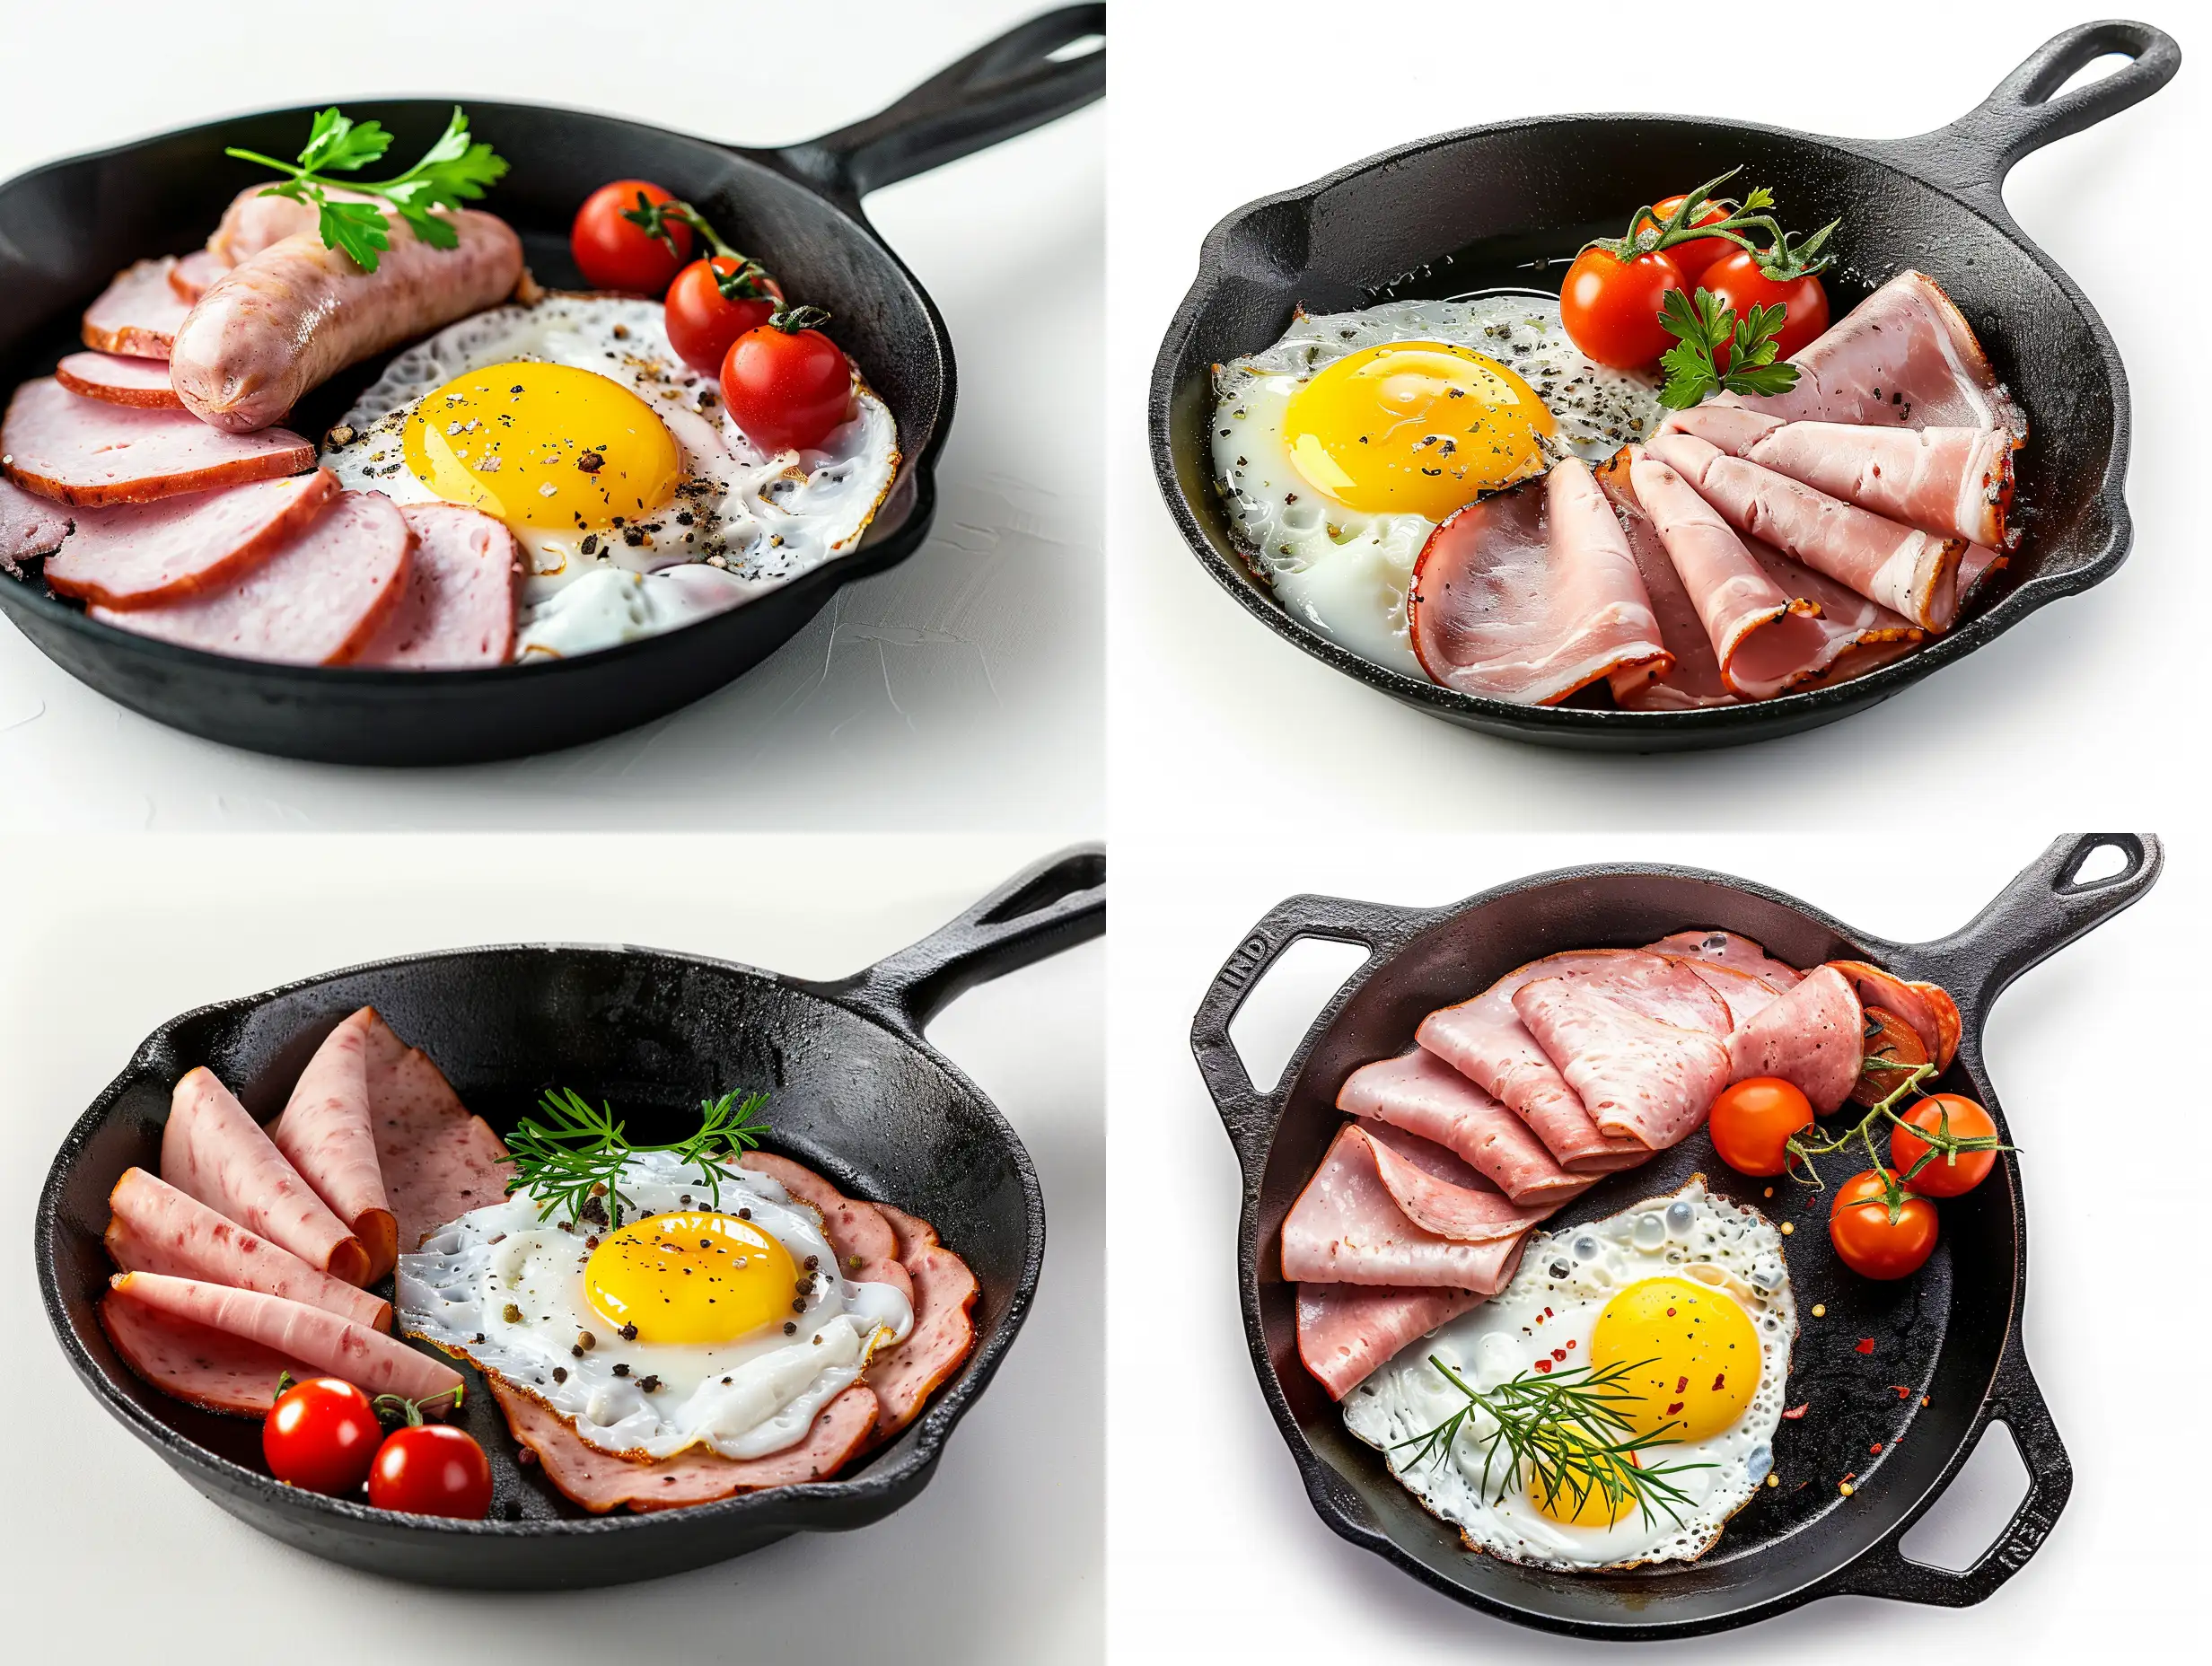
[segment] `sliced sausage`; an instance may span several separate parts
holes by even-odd
[[[260,562],[315,518],[338,491],[336,477],[321,470],[311,474],[146,504],[78,511],[72,536],[47,563],[46,580],[55,591],[115,610],[154,606],[223,587]]]
[[[167,361],[86,351],[65,355],[56,367],[55,380],[69,391],[82,397],[118,405],[180,410],[183,408],[171,385]]]
[[[48,554],[59,548],[72,528],[72,519],[48,500],[23,491],[4,478],[0,478],[0,567],[13,569],[19,561]]]
[[[85,345],[93,350],[134,356],[168,359],[174,338],[191,306],[171,285],[170,275],[178,263],[173,256],[137,261],[118,276],[84,312],[80,331]]]
[[[370,1255],[369,1283],[392,1270],[396,1254],[396,1222],[389,1205],[377,1157],[366,1083],[365,1036],[374,1012],[365,1006],[340,1022],[327,1037],[299,1077],[285,1110],[269,1130],[272,1142],[363,1243]]]
[[[461,669],[505,663],[512,655],[522,567],[516,541],[503,522],[460,504],[433,503],[404,505],[402,512],[417,539],[406,592],[376,636],[353,662],[358,665],[416,669]]]
[[[264,1416],[272,1407],[280,1377],[287,1372],[295,1381],[319,1374],[314,1368],[254,1342],[164,1313],[110,1291],[101,1301],[99,1313],[103,1331],[130,1371],[163,1393],[209,1411],[254,1416]]]
[[[167,273],[171,290],[189,305],[196,302],[214,282],[230,269],[233,263],[206,248],[189,252],[179,258]],[[316,211],[309,211],[311,218]]]
[[[213,430],[181,409],[140,408],[79,396],[53,377],[26,382],[16,390],[0,428],[0,464],[19,486],[58,502],[79,506],[133,504],[299,474],[315,467],[314,444],[283,429],[243,436]]]

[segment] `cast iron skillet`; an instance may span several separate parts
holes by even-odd
[[[1166,333],[1151,380],[1150,442],[1158,484],[1186,540],[1205,568],[1256,617],[1305,652],[1374,688],[1466,726],[1539,743],[1602,750],[1671,751],[1734,744],[1813,728],[1876,703],[1988,642],[2044,604],[2108,578],[2125,557],[2132,533],[2122,493],[2130,434],[2126,373],[2106,328],[2072,281],[2014,224],[2000,197],[2005,175],[2024,154],[2141,101],[2176,73],[2181,50],[2167,34],[2138,22],[2079,25],[2046,42],[1976,109],[1945,128],[1896,142],[1836,139],[1698,118],[1651,115],[1567,116],[1491,124],[1407,145],[1230,214],[1206,238],[1197,278]],[[1548,709],[1464,694],[1374,665],[1331,642],[1283,609],[1235,548],[1213,480],[1208,438],[1212,367],[1278,339],[1296,307],[1328,313],[1401,298],[1538,285],[1556,294],[1573,254],[1592,236],[1617,235],[1637,207],[1741,165],[1744,180],[1774,187],[1793,226],[1842,216],[1839,266],[1824,277],[1839,313],[1902,267],[1932,275],[1962,310],[2031,419],[2032,441],[2019,455],[2020,549],[1967,623],[1892,665],[1830,688],[1737,706],[1675,713],[1629,713],[1577,701]],[[2051,99],[2068,76],[2109,53],[2135,60],[2102,79]]]
[[[1761,1489],[1699,1563],[1619,1574],[1564,1575],[1474,1555],[1389,1476],[1378,1453],[1356,1439],[1297,1357],[1294,1289],[1280,1278],[1279,1226],[1343,1119],[1333,1100],[1351,1069],[1409,1047],[1419,1018],[1543,954],[1576,947],[1645,944],[1675,930],[1715,926],[1748,934],[1792,964],[1852,957],[1944,985],[1960,1002],[1963,1040],[1940,1086],[1975,1097],[2006,1127],[1982,1059],[1982,1030],[1992,1002],[2015,977],[2138,899],[2158,877],[2161,848],[2148,834],[2063,837],[1958,933],[1932,943],[1900,944],[1868,936],[1785,894],[1698,869],[1622,864],[1565,870],[1524,879],[1442,908],[1411,908],[1311,895],[1290,898],[1259,921],[1221,969],[1194,1019],[1192,1047],[1243,1168],[1239,1273],[1249,1345],[1261,1388],[1324,1522],[1454,1599],[1514,1622],[1582,1636],[1627,1640],[1697,1635],[1747,1624],[1821,1597],[1851,1592],[1953,1607],[1981,1601],[2023,1565],[2050,1530],[2072,1486],[2069,1460],[2027,1364],[2019,1332],[2028,1256],[2019,1167],[2012,1155],[1972,1194],[1942,1204],[1939,1247],[1913,1279],[1878,1285],[1842,1269],[1826,1240],[1823,1197],[1735,1174],[1716,1160],[1703,1132],[1637,1171],[1610,1178],[1562,1211],[1547,1227],[1615,1214],[1702,1172],[1714,1191],[1798,1224],[1786,1250],[1800,1318],[1787,1399],[1811,1411],[1781,1425],[1774,1446],[1780,1486]],[[1246,995],[1286,948],[1304,936],[1361,944],[1372,956],[1318,1015],[1273,1092],[1257,1092],[1245,1074],[1226,1028]],[[1970,1569],[1955,1573],[1907,1558],[1898,1543],[1956,1474],[1993,1420],[2010,1427],[2032,1480],[2006,1530]],[[2116,846],[2127,858],[2120,873],[2085,882],[2073,878],[2098,846]],[[1861,1167],[1839,1155],[1822,1167],[1831,1186]]]
[[[35,1252],[47,1312],[72,1366],[109,1410],[213,1502],[263,1531],[314,1554],[379,1574],[432,1584],[507,1589],[573,1588],[645,1579],[735,1556],[797,1531],[858,1529],[908,1503],[928,1483],[953,1427],[990,1381],[1030,1309],[1043,1255],[1044,1214],[1037,1179],[1023,1144],[989,1100],[922,1038],[927,1019],[960,992],[1100,934],[1104,925],[1104,851],[1097,846],[1069,850],[1017,876],[927,938],[846,979],[812,984],[724,961],[633,947],[507,946],[426,954],[346,969],[188,1013],[159,1028],[76,1124],[53,1164],[37,1211]],[[110,1188],[133,1163],[155,1171],[171,1083],[196,1064],[212,1066],[259,1118],[275,1115],[313,1049],[341,1017],[368,1003],[434,1058],[470,1108],[504,1132],[554,1083],[612,1100],[643,1140],[678,1138],[703,1097],[741,1085],[771,1092],[772,1144],[859,1196],[895,1202],[931,1221],[978,1277],[977,1347],[959,1373],[892,1443],[838,1477],[656,1514],[589,1517],[513,1457],[516,1448],[482,1379],[467,1367],[469,1424],[492,1458],[496,1489],[490,1517],[478,1523],[392,1513],[280,1486],[265,1473],[256,1421],[202,1412],[150,1389],[117,1358],[95,1316],[110,1267],[101,1245]]]
[[[833,313],[832,331],[896,416],[904,464],[862,548],[748,605],[674,632],[557,663],[442,673],[288,667],[206,654],[103,626],[32,583],[0,583],[0,606],[42,651],[80,680],[139,713],[188,732],[264,752],[336,763],[454,764],[536,753],[605,736],[673,711],[750,669],[803,627],[841,584],[898,563],[922,543],[936,505],[933,469],[948,432],[956,386],[952,343],[930,298],[867,221],[860,201],[869,192],[1035,127],[1102,96],[1103,48],[1059,59],[1052,55],[1104,31],[1104,5],[1091,4],[1040,15],[944,70],[882,113],[816,140],[777,151],[740,149],[584,111],[466,101],[473,131],[513,164],[485,203],[522,233],[531,270],[549,288],[582,286],[567,250],[568,224],[585,195],[613,178],[650,178],[698,206],[737,246],[759,254],[793,294]],[[141,257],[197,247],[256,171],[222,156],[227,145],[286,156],[297,152],[312,112],[306,108],[232,118],[46,166],[0,189],[0,386],[43,374],[77,346],[79,314],[117,269]],[[454,101],[426,99],[348,104],[349,115],[378,119],[399,136],[392,154],[417,155],[442,128]],[[380,357],[311,393],[288,420],[298,432],[319,437],[383,367]]]

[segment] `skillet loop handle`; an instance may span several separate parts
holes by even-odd
[[[1432,912],[1321,895],[1301,895],[1279,903],[1250,929],[1211,982],[1193,1019],[1189,1039],[1198,1067],[1242,1162],[1250,1172],[1264,1162],[1287,1078],[1274,1090],[1264,1092],[1253,1084],[1229,1032],[1229,1026],[1250,995],[1289,946],[1307,937],[1365,946],[1372,959],[1392,954],[1434,917]]]
[[[1102,934],[1105,928],[1105,848],[1095,843],[1065,849],[1014,876],[928,936],[845,980],[821,987],[823,993],[869,1015],[917,1041],[928,1021],[961,992]]]
[[[2139,899],[2158,879],[2163,864],[2163,847],[2155,834],[2064,834],[2015,878],[1968,925],[1920,951],[1927,973],[1979,1015],[1984,1015],[1998,994],[2020,975]],[[2125,859],[2120,872],[2089,881],[2077,878],[2092,854],[2110,846]]]
[[[2150,25],[2123,19],[2076,25],[2054,36],[2007,76],[1981,104],[1945,128],[1886,146],[1908,171],[2001,215],[2001,185],[2013,166],[2031,152],[2090,127],[2146,99],[2172,78],[2181,62],[2180,48],[2171,36]],[[2100,79],[2051,97],[2075,74],[2102,57],[2125,54],[2134,61]]]
[[[818,188],[850,205],[874,190],[1017,136],[1097,101],[1105,92],[1105,4],[1071,5],[1032,18],[941,72],[875,116],[779,153],[785,163]]]

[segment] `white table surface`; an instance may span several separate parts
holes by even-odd
[[[2205,194],[2193,161],[2208,148],[2202,63],[2137,108],[2028,157],[2012,172],[2006,199],[2019,222],[2076,280],[2111,328],[2131,372],[2136,436],[2129,487],[2137,539],[2128,565],[2089,594],[2050,605],[1978,653],[1871,712],[1795,739],[1699,754],[1614,758],[1538,748],[1462,731],[1338,673],[1251,618],[1189,553],[1160,499],[1145,445],[1146,383],[1163,331],[1195,273],[1199,241],[1229,211],[1391,146],[1479,122],[1569,110],[1672,110],[1867,137],[1901,136],[1947,124],[1971,109],[2047,37],[2100,13],[2083,0],[2022,0],[1999,7],[1898,0],[1698,15],[1601,0],[1554,10],[1314,0],[1198,6],[1135,0],[1117,9],[1111,127],[1110,452],[1117,758],[1139,758],[1151,797],[1167,806],[1221,798],[1274,822],[1383,834],[1405,828],[1806,825],[1883,800],[2010,807],[2041,803],[2053,781],[2103,814],[2172,802],[2170,714],[2199,703],[2208,578],[2200,443],[2208,359],[2176,267],[2207,258]],[[2202,52],[2201,10],[2147,0],[2139,11]],[[1118,794],[1116,833],[1127,838],[1142,807]]]
[[[807,978],[839,977],[926,934],[1049,848],[1032,837],[702,837],[677,862],[574,864],[558,888],[514,862],[514,840],[494,836],[180,835],[166,839],[94,835],[73,842],[72,860],[104,875],[95,897],[59,886],[20,890],[0,936],[0,1095],[10,1136],[0,1146],[0,1206],[12,1223],[0,1285],[0,1334],[15,1339],[0,1378],[0,1425],[14,1430],[12,1506],[0,1513],[0,1600],[13,1658],[95,1649],[114,1660],[203,1663],[467,1660],[859,1661],[1079,1666],[1102,1659],[1102,944],[1091,943],[962,995],[931,1028],[930,1038],[991,1096],[1023,1136],[1040,1173],[1049,1218],[1049,1258],[1035,1308],[997,1376],[953,1434],[932,1485],[909,1506],[856,1533],[798,1537],[730,1563],[644,1584],[567,1594],[470,1594],[406,1587],[315,1560],[244,1526],[207,1502],[110,1417],[74,1379],[41,1312],[28,1251],[31,1216],[48,1162],[68,1128],[154,1026],[191,1007],[364,960],[434,948],[521,940],[638,943],[720,956]],[[715,872],[779,876],[774,887],[702,884]],[[382,877],[374,908],[360,907],[362,874]]]
[[[2212,1360],[2190,1273],[2161,1268],[2165,1246],[2193,1242],[2201,1185],[2185,1154],[2203,1097],[2190,1037],[2201,1028],[2207,844],[2200,833],[2170,841],[2165,878],[2137,906],[2025,975],[1992,1008],[1984,1054],[2016,1141],[2032,1224],[2025,1346],[2076,1468],[2072,1499],[2040,1554],[1988,1602],[1965,1611],[1838,1598],[1726,1635],[1632,1649],[1549,1637],[1465,1609],[1334,1534],[1316,1515],[1253,1378],[1235,1286],[1238,1165],[1191,1059],[1187,1031],[1202,993],[1253,922],[1288,894],[1307,891],[1435,906],[1532,872],[1588,861],[1687,862],[1772,884],[1875,934],[1921,941],[1960,926],[2045,846],[2042,830],[2010,826],[1963,840],[1891,843],[1830,836],[1598,834],[1430,837],[1418,848],[1260,846],[1214,853],[1124,843],[1116,850],[1113,1133],[1108,1168],[1116,1241],[1165,1245],[1172,1276],[1133,1276],[1117,1255],[1110,1289],[1110,1556],[1114,1658],[1135,1662],[1330,1660],[1411,1666],[1488,1661],[1866,1662],[1875,1660],[2010,1662],[2154,1660],[2201,1623],[2200,1505],[2184,1457],[2196,1423],[2188,1398]],[[2007,1518],[2024,1480],[1996,1432],[1909,1543],[1925,1558],[1965,1566]],[[1252,995],[1252,1032],[1232,1034],[1280,1065],[1349,967],[1325,975],[1286,956]]]
[[[174,732],[92,693],[0,625],[0,820],[20,828],[750,827],[1031,827],[1064,838],[1103,831],[1100,453],[1103,117],[1097,107],[874,195],[867,211],[943,310],[956,348],[960,386],[933,535],[900,567],[847,588],[785,648],[733,686],[644,729],[548,757],[452,771],[364,770],[261,758]],[[812,13],[763,4],[382,0],[366,11],[320,13],[285,0],[225,0],[187,23],[162,0],[9,1],[4,57],[56,73],[16,75],[0,108],[0,178],[52,158],[246,109],[417,92],[592,108],[714,138],[759,145],[794,143],[867,116],[1042,4],[1037,0],[858,0]],[[85,61],[87,42],[101,42],[96,95],[66,68]]]

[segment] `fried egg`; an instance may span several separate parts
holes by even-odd
[[[1475,1548],[1513,1561],[1570,1571],[1697,1558],[1769,1475],[1797,1322],[1780,1232],[1758,1210],[1709,1196],[1699,1176],[1674,1193],[1599,1221],[1532,1236],[1507,1290],[1407,1348],[1347,1396],[1342,1414],[1351,1433],[1382,1451],[1395,1477]],[[1630,1488],[1627,1496],[1551,1483],[1493,1442],[1500,1425],[1448,1380],[1446,1369],[1482,1393],[1515,1380],[1574,1381],[1566,1372],[1620,1371],[1611,1390],[1627,1430],[1595,1431],[1614,1441],[1655,1436],[1635,1460],[1681,1495]],[[1427,1434],[1463,1410],[1469,1413],[1451,1439],[1423,1446]]]
[[[738,1169],[720,1171],[718,1198],[699,1171],[664,1153],[645,1153],[625,1163],[619,1189],[628,1200],[619,1226],[539,1220],[540,1203],[527,1189],[443,1226],[397,1264],[394,1306],[397,1328],[469,1361],[566,1419],[588,1445],[643,1462],[698,1447],[734,1459],[764,1456],[800,1441],[822,1406],[856,1380],[874,1353],[906,1337],[913,1323],[909,1300],[894,1285],[845,1279],[817,1214],[770,1178]]]
[[[900,462],[895,424],[886,405],[856,379],[856,414],[814,451],[773,453],[750,441],[723,409],[715,380],[690,370],[668,344],[660,303],[601,295],[553,294],[531,305],[504,305],[464,319],[398,355],[328,437],[321,460],[346,488],[381,492],[402,503],[441,499],[473,506],[507,523],[526,561],[516,658],[574,655],[666,629],[742,603],[856,547],[889,489]]]
[[[1544,471],[1551,457],[1570,452],[1595,464],[1649,433],[1664,413],[1651,379],[1600,366],[1582,355],[1564,331],[1556,296],[1513,292],[1463,299],[1392,302],[1354,312],[1297,317],[1289,331],[1266,351],[1216,367],[1212,444],[1216,481],[1236,540],[1288,610],[1365,659],[1426,680],[1409,642],[1404,603],[1414,562],[1435,525],[1477,496]]]

